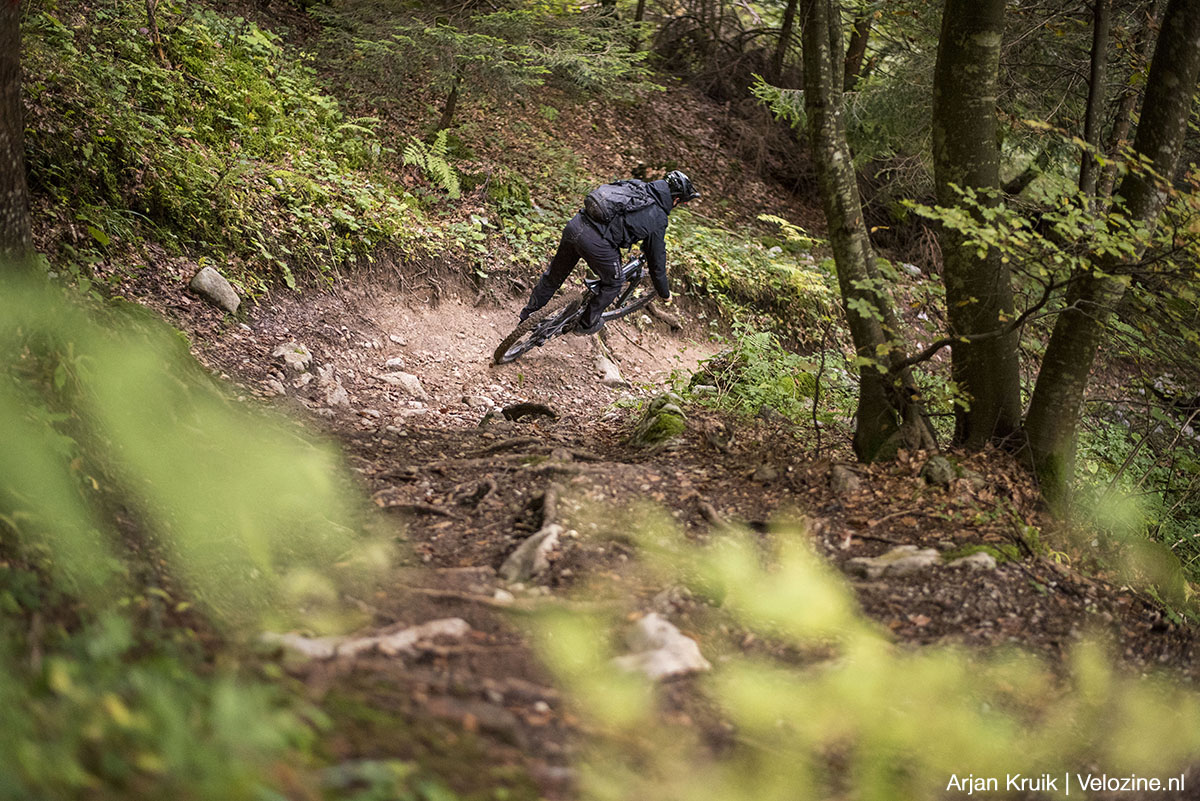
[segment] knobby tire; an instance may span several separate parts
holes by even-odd
[[[567,296],[549,304],[535,312],[523,321],[506,337],[500,342],[493,355],[494,364],[499,365],[511,362],[530,350],[548,341],[550,335],[543,335],[543,323],[551,323],[572,304],[578,309],[591,294],[585,290],[576,295]]]
[[[608,320],[618,319],[643,308],[658,296],[656,292],[652,289],[645,289],[640,295],[636,295],[631,299],[626,301],[622,306],[602,315],[603,319]]]

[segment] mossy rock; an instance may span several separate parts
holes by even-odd
[[[920,475],[927,483],[948,489],[954,480],[965,479],[975,489],[983,489],[988,483],[986,477],[977,472],[961,466],[943,455],[933,455],[921,468]]]
[[[958,478],[958,468],[952,461],[942,455],[934,455],[921,468],[920,475],[927,483],[937,486],[948,488],[953,481]]]
[[[986,553],[993,557],[999,565],[1007,562],[1018,561],[1020,557],[1020,552],[1017,546],[1012,544],[989,545],[983,544],[969,544],[946,552],[942,554],[943,561],[949,563],[979,553]]]
[[[686,416],[682,410],[682,400],[674,393],[664,393],[651,400],[629,439],[630,443],[638,447],[648,448],[660,446],[680,435],[686,430]]]
[[[817,387],[816,377],[812,373],[806,372],[802,372],[793,377],[797,394],[802,398],[809,399],[813,398],[816,393]]]

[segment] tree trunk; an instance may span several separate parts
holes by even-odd
[[[1033,395],[1026,424],[1030,454],[1045,495],[1054,503],[1065,501],[1074,471],[1076,428],[1091,368],[1111,310],[1125,293],[1121,262],[1100,263],[1103,275],[1084,274],[1068,298],[1073,304],[1057,318]],[[1134,147],[1135,153],[1147,159],[1156,174],[1170,180],[1182,152],[1193,96],[1200,74],[1200,4],[1193,0],[1169,0],[1149,75]],[[1117,194],[1129,219],[1144,223],[1152,231],[1166,195],[1152,178],[1139,171],[1130,171],[1124,179]]]
[[[170,68],[170,64],[166,56],[161,36],[157,22],[157,17],[156,13],[159,0],[146,0],[146,4],[148,27],[151,42],[154,48],[155,54],[159,61],[160,65],[166,68]],[[266,5],[262,6],[265,10]]]
[[[23,148],[23,119],[20,53],[20,7],[14,0],[0,0],[0,198],[0,258],[23,259],[32,249],[31,220]]]
[[[855,19],[845,57],[844,70],[843,91],[850,91],[854,90],[859,80],[871,30],[874,19],[874,14],[864,10]]]
[[[1083,138],[1087,146],[1082,153],[1079,177],[1079,189],[1086,197],[1095,197],[1098,163],[1093,150],[1100,146],[1100,115],[1104,105],[1104,86],[1107,68],[1107,45],[1110,23],[1110,0],[1095,0],[1093,12],[1094,17],[1089,86],[1084,126]]]
[[[640,23],[644,21],[645,8],[646,4],[646,0],[638,0],[634,19],[635,23]]]
[[[1104,151],[1111,157],[1118,156],[1121,149],[1126,145],[1132,122],[1133,112],[1140,94],[1135,87],[1127,85],[1118,103],[1110,135]],[[1133,61],[1133,69],[1138,70],[1138,64],[1150,60],[1156,38],[1155,33],[1162,15],[1166,0],[1153,0],[1142,31],[1141,46]],[[1104,167],[1097,196],[1103,199],[1109,197],[1113,190],[1117,173],[1117,164],[1113,162]]]
[[[857,355],[864,361],[859,370],[860,385],[854,445],[856,455],[862,462],[892,457],[901,446],[934,448],[933,434],[923,417],[911,377],[906,371],[897,377],[889,373],[888,367],[900,357],[894,329],[894,318],[875,267],[842,116],[840,11],[835,0],[804,0],[802,29],[805,103],[811,149],[844,307]]]
[[[456,75],[449,93],[444,104],[443,109],[436,130],[439,131],[450,127],[452,121],[455,113],[458,99],[461,82],[461,75]]]
[[[797,6],[797,0],[788,0],[781,25],[779,39],[773,58],[772,69],[775,82],[781,85],[784,64],[786,59],[787,52],[790,47],[794,29],[794,23]]]
[[[1004,0],[946,0],[934,76],[933,103],[933,151],[937,199],[942,206],[957,206],[961,199],[952,187],[996,190],[999,185],[999,156],[996,109],[999,56],[1004,26]],[[969,408],[956,410],[955,441],[973,450],[1008,437],[1019,428],[1021,411],[1019,366],[1017,357],[1018,331],[1005,336],[952,345],[951,377],[968,398]],[[1009,271],[994,248],[980,258],[976,248],[957,232],[943,226],[940,236],[943,257],[950,335],[969,336],[999,330],[1015,315]]]

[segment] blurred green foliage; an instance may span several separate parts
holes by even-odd
[[[7,441],[0,459],[0,519],[23,547],[38,546],[52,554],[51,567],[60,585],[99,605],[120,591],[130,532],[113,530],[110,512],[114,504],[134,518],[139,534],[150,539],[190,594],[223,625],[258,625],[281,614],[300,614],[308,627],[323,628],[337,623],[337,582],[353,582],[388,563],[388,547],[357,536],[358,502],[349,482],[339,477],[340,462],[335,450],[307,439],[300,430],[237,403],[191,359],[183,339],[143,311],[126,304],[109,305],[92,312],[48,286],[8,280],[0,304],[0,410]]]
[[[563,613],[543,619],[539,636],[546,657],[577,697],[580,710],[605,732],[584,773],[585,796],[613,801],[637,798],[737,801],[797,801],[839,798],[886,801],[915,801],[942,797],[951,774],[986,776],[1056,774],[1098,765],[1111,775],[1174,775],[1200,752],[1200,698],[1163,677],[1133,677],[1114,669],[1098,641],[1082,640],[1059,669],[1016,649],[973,654],[951,646],[908,650],[893,644],[881,628],[864,618],[844,580],[810,550],[804,530],[775,529],[768,548],[757,534],[730,532],[699,548],[665,523],[649,524],[636,539],[655,571],[655,586],[683,584],[716,607],[726,624],[775,644],[774,652],[794,655],[785,661],[744,655],[739,647],[721,655],[713,672],[695,681],[700,706],[711,706],[730,724],[728,745],[716,754],[693,730],[667,725],[657,715],[653,688],[640,678],[621,674],[608,662],[611,620]],[[699,633],[702,649],[722,636],[716,627]]]
[[[373,131],[373,119],[347,119],[337,101],[322,92],[307,57],[282,46],[280,37],[244,19],[174,2],[156,5],[165,61],[159,59],[146,25],[146,5],[122,0],[83,11],[47,0],[32,5],[25,15],[23,57],[30,108],[25,146],[33,191],[46,194],[79,235],[59,244],[67,258],[98,259],[116,246],[150,238],[175,249],[197,248],[234,255],[247,265],[246,281],[277,274],[291,285],[298,270],[321,274],[369,257],[377,247],[413,248],[421,219],[410,200],[378,168],[386,148]]]
[[[340,590],[367,582],[390,562],[390,545],[361,534],[362,506],[333,449],[313,441],[295,426],[237,402],[190,357],[185,340],[138,306],[70,297],[42,280],[10,273],[0,294],[0,538],[0,787],[0,798],[266,799],[279,797],[266,788],[301,770],[323,717],[280,690],[242,677],[234,653],[201,670],[218,630],[235,640],[276,624],[322,631],[344,626],[353,619],[342,605]]]
[[[151,656],[130,653],[137,640],[128,619],[108,612],[64,642],[36,670],[18,661],[11,621],[6,618],[0,664],[0,729],[0,797],[8,799],[157,799],[261,799],[274,797],[267,790],[271,770],[285,761],[299,762],[300,751],[310,748],[315,732],[279,689],[239,680],[227,671],[207,676],[189,669],[177,656],[161,651]]]

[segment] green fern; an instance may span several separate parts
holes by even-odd
[[[447,159],[447,129],[440,130],[431,144],[426,144],[415,137],[411,138],[402,155],[404,164],[418,167],[423,170],[430,181],[447,192],[448,197],[452,199],[458,198],[460,194],[460,186],[458,177],[454,169]]]

